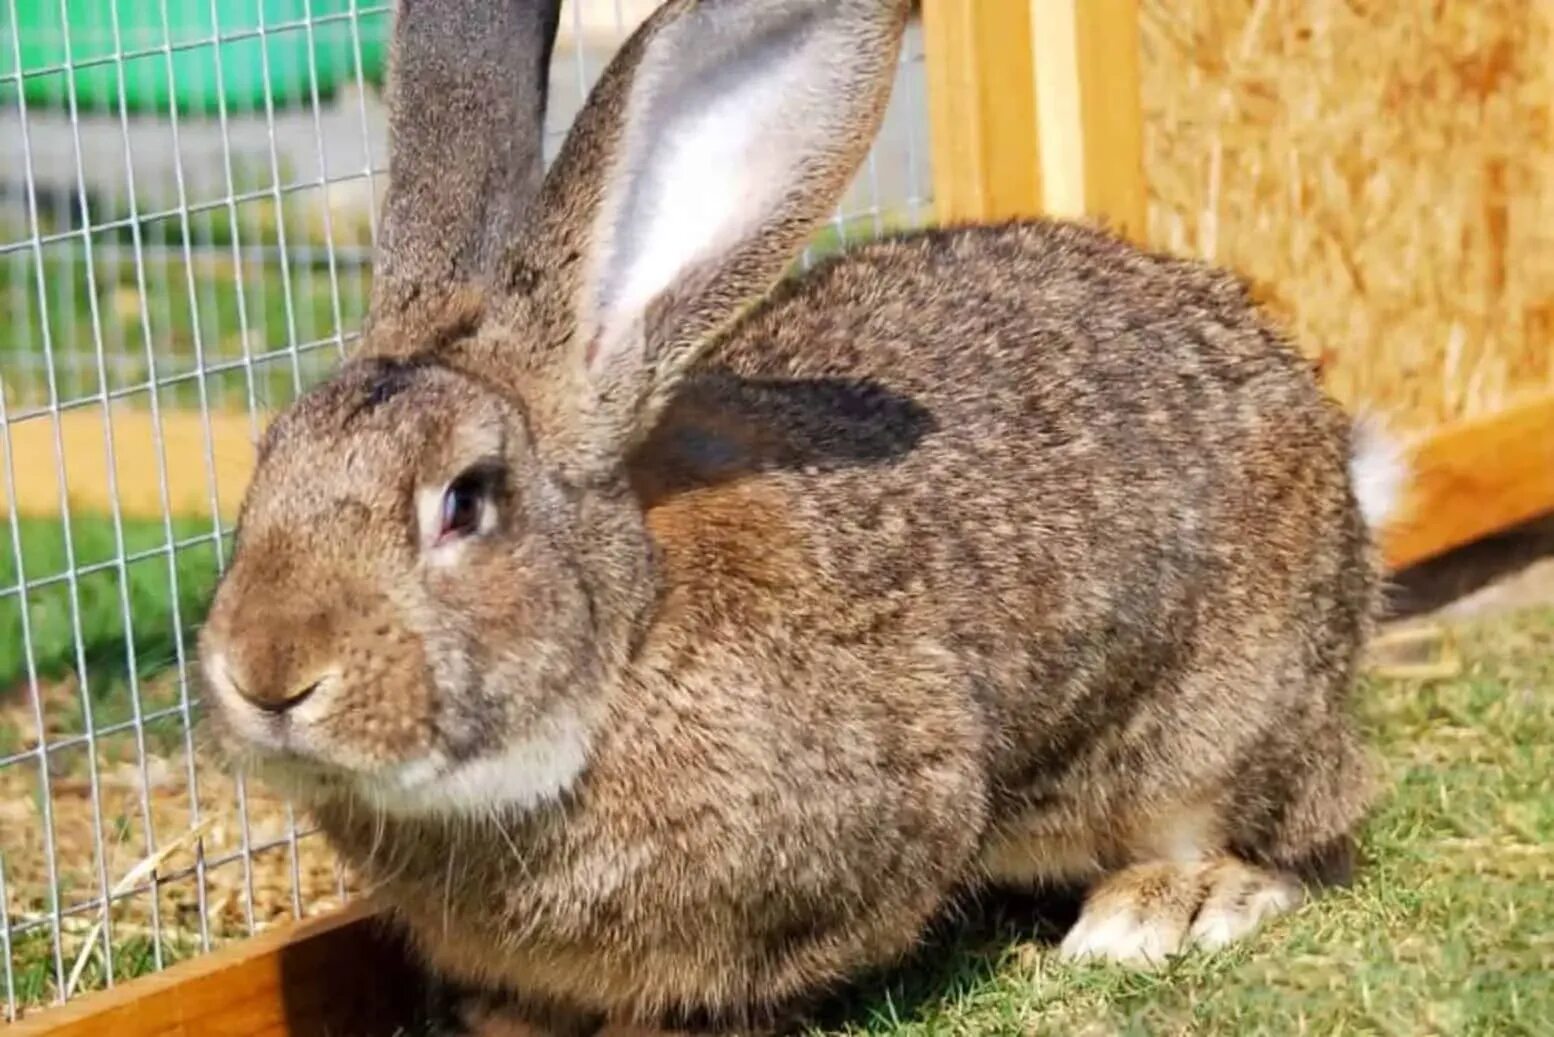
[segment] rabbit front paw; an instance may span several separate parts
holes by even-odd
[[[1262,922],[1297,907],[1302,899],[1301,887],[1295,879],[1228,856],[1202,862],[1154,861],[1129,866],[1103,879],[1088,894],[1079,918],[1060,945],[1060,954],[1069,960],[1098,959],[1140,967],[1155,967],[1189,947],[1217,950],[1253,932]]]

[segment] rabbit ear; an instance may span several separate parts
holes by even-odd
[[[533,252],[564,275],[571,328],[566,353],[543,363],[566,369],[551,390],[568,447],[604,463],[619,459],[647,431],[682,373],[709,339],[781,276],[819,220],[833,210],[873,139],[886,106],[909,6],[907,0],[684,0],[667,4],[621,51],[580,116],[545,187]]]
[[[391,147],[388,188],[382,212],[366,339],[372,352],[413,353],[447,331],[440,326],[483,294],[487,271],[511,237],[543,179],[542,138],[550,60],[559,20],[560,0],[399,0],[394,26],[389,93]]]

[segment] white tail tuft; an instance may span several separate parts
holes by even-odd
[[[1356,421],[1352,436],[1349,468],[1353,490],[1366,525],[1374,531],[1385,527],[1395,515],[1409,474],[1406,452],[1399,441],[1389,433],[1382,422],[1367,414]]]

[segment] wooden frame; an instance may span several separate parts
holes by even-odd
[[[1446,426],[1421,439],[1408,453],[1410,473],[1400,513],[1389,529],[1383,545],[1390,567],[1399,570],[1554,511],[1554,395],[1552,391],[1512,405],[1491,415]]]
[[[423,1000],[423,986],[406,953],[365,902],[324,917],[284,926],[136,980],[39,1013],[0,1030],[8,1037],[313,1037],[389,1037],[413,1019]]]
[[[1145,230],[1137,0],[923,0],[923,16],[936,207],[940,222],[993,221],[1045,213],[1067,218],[1095,217],[1140,240]]]

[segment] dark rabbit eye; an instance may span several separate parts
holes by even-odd
[[[448,486],[442,501],[441,527],[438,539],[471,535],[479,531],[483,510],[487,505],[488,482],[477,475],[463,475]]]

